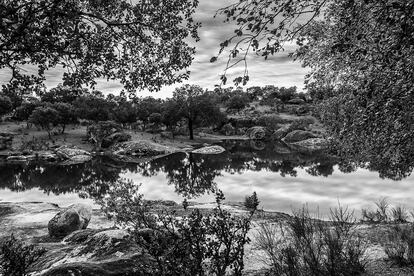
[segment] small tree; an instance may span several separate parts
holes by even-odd
[[[9,97],[1,95],[0,96],[0,117],[8,113],[12,110],[12,103]]]
[[[57,111],[59,115],[56,122],[61,126],[61,133],[63,134],[65,130],[67,124],[73,124],[77,123],[77,118],[75,114],[75,111],[72,105],[67,103],[56,103],[50,106],[51,107]]]
[[[239,94],[237,94],[233,96],[228,100],[226,105],[228,109],[232,109],[237,111],[238,112],[243,109],[248,105],[249,101],[249,99],[247,95]]]
[[[160,124],[161,124],[162,120],[162,115],[159,113],[152,113],[148,118],[149,123],[151,123],[157,126]]]
[[[29,119],[29,122],[34,124],[34,125],[38,126],[47,131],[49,139],[51,139],[51,132],[55,126],[59,125],[60,117],[59,112],[55,109],[49,106],[44,106],[46,107],[38,107],[34,110]]]

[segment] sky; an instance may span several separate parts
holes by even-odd
[[[238,0],[200,0],[199,6],[195,15],[196,20],[203,24],[199,31],[200,41],[195,43],[196,53],[192,64],[188,70],[191,72],[189,80],[183,83],[196,84],[204,88],[214,88],[214,85],[221,83],[219,77],[223,72],[227,60],[224,56],[214,63],[210,63],[211,57],[216,56],[218,52],[220,43],[233,34],[234,29],[232,25],[228,23],[223,23],[223,17],[219,17],[214,18],[214,14],[218,9]],[[299,91],[303,90],[304,85],[303,82],[307,69],[303,68],[298,62],[293,62],[287,55],[294,50],[294,45],[287,45],[284,52],[278,53],[270,58],[265,62],[263,58],[252,54],[248,58],[248,67],[250,80],[246,87],[271,85],[282,86],[297,86]],[[102,79],[97,81],[96,89],[101,91],[106,94],[110,93],[117,94],[122,90],[122,85],[114,81],[108,82]],[[61,82],[61,78],[63,73],[63,69],[55,68],[46,72],[46,85],[48,89],[55,87]],[[182,83],[171,86],[164,87],[158,92],[151,93],[143,91],[137,91],[138,95],[166,98],[171,96],[175,88],[182,85]],[[233,85],[231,81],[236,75],[240,76],[244,69],[243,65],[234,69],[228,77],[229,86]],[[0,83],[8,82],[11,73],[6,70],[0,70]],[[32,70],[28,68],[29,73]]]

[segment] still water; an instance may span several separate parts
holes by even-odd
[[[63,207],[78,202],[93,204],[95,200],[104,196],[109,188],[120,179],[127,179],[142,185],[140,190],[147,199],[162,199],[180,202],[185,198],[199,202],[211,202],[214,198],[214,190],[221,189],[229,201],[243,201],[244,197],[256,191],[261,202],[260,206],[267,210],[272,210],[290,213],[294,209],[300,208],[305,203],[312,209],[318,208],[322,214],[326,214],[330,208],[337,206],[338,202],[358,211],[362,208],[373,207],[373,202],[385,196],[391,204],[404,206],[409,209],[414,209],[414,176],[410,176],[398,181],[380,178],[378,172],[360,168],[345,173],[340,163],[333,158],[321,155],[295,153],[290,151],[282,145],[257,143],[246,141],[230,141],[222,145],[228,150],[220,155],[207,155],[179,153],[151,161],[134,164],[121,164],[105,158],[97,158],[88,163],[68,166],[61,166],[49,164],[0,164],[0,201],[39,201],[56,203]]]

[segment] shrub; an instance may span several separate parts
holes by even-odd
[[[355,230],[355,220],[352,212],[345,208],[340,207],[331,211],[330,218],[331,222],[325,222],[315,219],[310,216],[309,211],[305,208],[298,212],[294,213],[293,217],[287,222],[287,226],[279,225],[280,231],[274,226],[262,226],[258,232],[256,240],[256,245],[266,253],[266,257],[265,261],[270,265],[271,275],[360,275],[364,272],[366,264],[364,257],[365,247]]]
[[[257,209],[258,206],[260,202],[257,196],[256,192],[252,192],[254,193],[250,196],[246,196],[245,198],[244,205],[247,209],[253,209],[253,210]]]
[[[21,241],[15,238],[13,234],[11,236],[6,238],[0,242],[0,275],[21,276],[29,275],[28,272],[29,267],[39,259],[46,251],[42,248],[38,248],[33,245],[27,245]]]
[[[59,112],[55,109],[49,106],[44,106],[46,107],[37,107],[32,113],[29,119],[29,122],[34,124],[34,125],[38,126],[47,131],[50,140],[51,136],[51,132],[55,126],[57,126],[59,122]]]
[[[9,97],[1,95],[0,96],[0,117],[8,113],[12,110],[12,102]]]
[[[391,261],[392,261],[399,265],[414,265],[414,225],[410,225],[397,225],[393,227],[386,237],[386,241],[383,245],[385,252]]]
[[[389,207],[389,203],[387,202],[386,198],[380,198],[375,204],[378,208],[374,211],[372,211],[367,209],[363,209],[361,210],[362,216],[362,220],[363,222],[374,223],[385,223],[389,221],[388,211]]]
[[[17,107],[14,113],[14,118],[19,121],[23,121],[28,120],[34,110],[42,104],[39,102],[26,102],[21,105],[22,106]]]
[[[221,204],[225,197],[219,191],[216,196],[217,207],[209,214],[204,214],[197,209],[177,220],[175,213],[165,210],[154,214],[148,202],[144,200],[142,195],[138,193],[139,187],[130,181],[121,180],[113,186],[107,197],[101,201],[102,208],[110,217],[114,217],[117,224],[128,228],[137,243],[147,251],[156,261],[155,274],[160,275],[215,275],[224,276],[230,268],[235,275],[241,275],[243,268],[244,246],[250,241],[246,234],[250,230],[251,219],[255,210],[251,211],[249,216],[245,217],[234,216],[222,209]]]
[[[391,209],[391,211],[392,221],[395,223],[407,223],[408,221],[409,216],[407,210],[402,206],[398,206]]]

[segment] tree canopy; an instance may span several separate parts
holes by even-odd
[[[271,0],[242,0],[218,11],[225,15],[227,21],[234,21],[237,25],[234,35],[222,43],[220,53],[224,53],[225,47],[230,47],[229,63],[228,68],[246,60],[247,53],[252,51],[266,58],[284,49],[287,44],[297,43],[296,51],[290,55],[311,69],[305,80],[308,90],[318,97],[322,102],[321,116],[334,138],[341,146],[340,153],[344,155],[349,154],[370,160],[370,167],[379,162],[386,162],[390,170],[383,176],[404,177],[412,171],[414,151],[412,147],[414,140],[413,122],[414,118],[414,2],[402,0],[308,0],[304,1],[294,0],[275,1]],[[248,78],[247,68],[244,75],[237,78],[236,83],[246,82]]]
[[[59,66],[67,69],[63,76],[64,84],[78,86],[86,84],[94,87],[97,78],[115,79],[120,81],[128,92],[138,89],[158,90],[162,85],[168,85],[187,78],[189,73],[186,69],[191,63],[194,50],[189,44],[189,38],[198,39],[197,31],[200,24],[194,21],[192,16],[198,4],[198,0],[139,0],[135,1],[121,0],[107,1],[85,0],[71,0],[67,1],[55,0],[1,0],[0,5],[0,69],[7,68],[11,70],[11,79],[2,89],[17,89],[22,86],[31,89],[41,87],[45,79],[45,70]],[[23,66],[35,66],[37,72],[32,75],[24,74]]]

